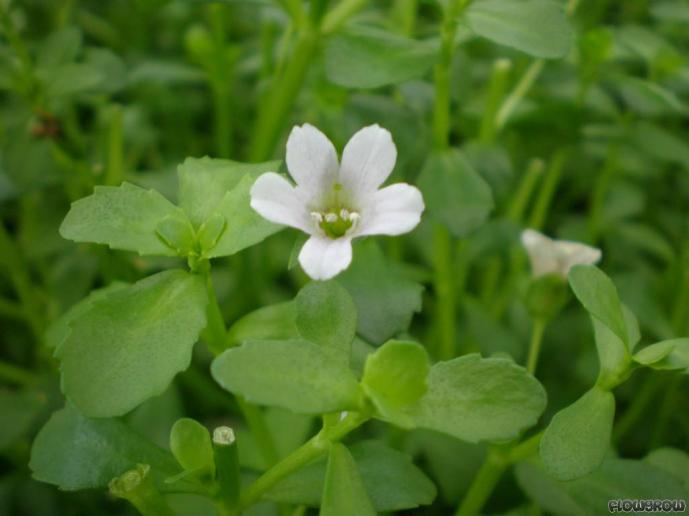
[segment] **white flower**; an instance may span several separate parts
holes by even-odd
[[[531,229],[525,229],[521,235],[521,241],[528,254],[531,265],[533,276],[537,277],[548,274],[555,273],[566,279],[570,270],[574,265],[584,264],[588,265],[597,263],[601,257],[601,250],[578,242],[551,239],[539,232]]]
[[[251,207],[269,221],[297,228],[311,236],[300,251],[299,261],[305,272],[313,279],[324,280],[334,277],[349,266],[352,258],[352,239],[368,235],[398,235],[409,232],[419,223],[424,204],[420,191],[415,187],[402,183],[380,188],[392,171],[396,160],[396,148],[388,131],[376,125],[365,127],[354,134],[345,147],[340,165],[334,146],[324,134],[309,124],[293,127],[286,146],[286,164],[296,186],[275,172],[268,172],[258,177],[251,190]]]

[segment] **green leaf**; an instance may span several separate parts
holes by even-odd
[[[689,166],[689,146],[685,140],[659,125],[653,124],[649,122],[643,121],[634,125],[632,129],[631,137],[635,146],[654,157],[664,162],[672,162],[681,164],[686,167]]]
[[[183,469],[189,472],[214,475],[215,467],[213,448],[210,435],[208,429],[193,419],[187,418],[183,418],[176,421],[171,430],[170,435],[170,450]]]
[[[469,26],[475,33],[496,43],[512,47],[536,57],[545,58],[562,58],[568,54],[572,40],[572,30],[562,5],[550,0],[477,0],[470,5],[466,12],[466,19]]]
[[[53,69],[58,66],[74,61],[81,48],[82,42],[82,35],[79,29],[73,26],[68,26],[51,33],[43,42],[37,55],[36,66],[39,68]]]
[[[163,393],[176,374],[189,366],[193,346],[206,323],[207,296],[203,278],[180,270],[171,270],[154,275],[126,288],[115,291],[93,304],[92,308],[71,323],[71,331],[60,349],[63,392],[84,414],[93,417],[110,417],[124,414],[148,398]]]
[[[507,440],[515,437],[523,430],[535,424],[546,404],[546,394],[539,382],[523,368],[506,359],[498,358],[482,358],[477,354],[470,354],[448,361],[435,364],[431,369],[428,379],[428,390],[409,414],[418,427],[439,431],[469,442]]]
[[[661,470],[666,471],[682,482],[685,489],[689,494],[689,454],[678,449],[667,447],[659,448],[652,451],[644,458],[644,462],[646,462]]]
[[[119,420],[111,419],[90,419],[83,416],[73,407],[69,405],[62,410],[55,412],[36,437],[31,452],[30,467],[36,480],[53,484],[64,490],[75,490],[105,487],[111,479],[141,463],[149,464],[157,478],[161,479],[178,472],[178,467],[170,454],[141,437]]]
[[[301,336],[307,340],[338,352],[348,361],[351,349],[351,344],[356,332],[357,315],[355,303],[345,288],[335,281],[311,282],[302,289],[295,298],[296,310],[296,326]]]
[[[435,62],[438,50],[438,41],[418,41],[400,36],[378,29],[360,26],[350,27],[330,38],[325,49],[324,63],[327,76],[330,81],[341,86],[351,88],[375,88],[391,84],[396,84],[425,75]]]
[[[442,152],[434,152],[428,157],[417,183],[422,191],[427,208],[432,217],[448,228],[455,237],[463,237],[483,224],[494,207],[493,197],[489,186],[481,176],[473,169],[468,161],[458,149],[452,149]]]
[[[75,304],[71,307],[65,313],[50,324],[46,331],[45,340],[46,346],[55,350],[55,355],[59,354],[60,347],[69,334],[72,322],[76,320],[90,310],[95,303],[103,299],[115,291],[120,290],[128,286],[127,283],[116,281],[105,287],[91,291],[88,296]]]
[[[571,405],[561,410],[555,415],[546,429],[540,443],[540,455],[547,470],[555,477],[561,480],[570,480],[584,476],[600,466],[609,448],[615,409],[615,399],[611,393],[595,386]]]
[[[627,347],[630,341],[627,329],[627,325],[615,285],[600,269],[592,265],[577,265],[570,270],[569,281],[573,292],[590,315],[598,320],[618,337]]]
[[[250,164],[204,157],[200,159],[188,158],[178,168],[180,205],[199,232],[199,239],[203,254],[210,258],[234,254],[261,241],[282,228],[262,218],[250,206],[250,190],[256,178],[264,172],[278,170],[280,161]]]
[[[214,378],[222,387],[255,403],[282,407],[297,413],[317,414],[357,408],[361,400],[360,388],[353,374],[342,360],[323,350],[321,346],[302,340],[282,341],[250,341],[237,348],[227,350],[214,360],[210,370]]]
[[[277,171],[280,165],[279,161],[251,164],[247,164],[226,160],[205,157],[200,159],[194,158],[187,158],[184,163],[178,166],[179,186],[179,202],[182,209],[186,212],[194,226],[198,227],[210,217],[218,208],[228,193],[240,185],[243,178],[248,177],[256,178],[261,174],[268,171]]]
[[[354,459],[345,446],[339,443],[333,443],[330,448],[320,511],[320,516],[376,516],[375,512]]]
[[[144,189],[129,183],[123,183],[120,187],[96,186],[93,194],[73,203],[60,228],[60,233],[64,238],[79,242],[93,242],[107,245],[112,248],[137,252],[141,255],[156,255],[173,256],[178,254],[159,238],[156,231],[159,222],[166,217],[173,217],[183,224],[188,222],[184,213],[156,191]]]
[[[681,100],[671,91],[653,82],[634,77],[624,76],[618,76],[615,80],[624,100],[631,110],[639,114],[646,116],[677,115],[682,115],[686,109]]]
[[[430,364],[428,356],[424,347],[414,342],[394,341],[389,341],[368,357],[365,364],[362,385],[365,392],[373,402],[377,410],[384,419],[388,419],[403,427],[413,427],[413,420],[404,413],[403,409],[417,402],[427,391],[427,379],[430,369]]]
[[[579,479],[568,481],[558,481],[549,476],[542,464],[536,461],[523,462],[516,465],[516,476],[519,484],[526,492],[545,512],[563,515],[586,516],[608,512],[608,501],[625,499],[646,500],[667,499],[671,500],[684,499],[689,495],[677,479],[665,471],[648,463],[644,460],[629,460],[610,458],[605,460],[597,470]]]
[[[12,391],[2,388],[0,391],[0,451],[12,445],[29,431],[40,413],[47,404],[47,398],[44,393],[37,390],[32,390]]]
[[[357,310],[357,331],[366,341],[376,344],[380,344],[408,328],[414,312],[420,311],[422,302],[421,295],[423,291],[422,285],[403,276],[393,265],[386,261],[381,251],[373,241],[360,243],[356,249],[353,263],[350,268],[340,275],[337,280],[347,289],[354,300]]]
[[[689,374],[689,338],[677,338],[659,342],[648,346],[640,350],[633,356],[633,360],[640,364],[659,370],[684,370]]]
[[[415,466],[409,456],[377,441],[362,441],[351,446],[350,451],[358,469],[369,497],[376,511],[397,511],[430,504],[436,496],[436,488],[420,469]],[[289,475],[277,483],[266,493],[265,497],[278,503],[301,504],[314,507],[319,505],[322,497],[326,467],[326,460],[320,459]]]
[[[298,338],[299,334],[295,323],[296,315],[295,301],[288,301],[264,307],[249,313],[235,322],[228,331],[228,345],[237,345],[250,340],[288,340]]]
[[[211,215],[201,227],[200,235],[205,236],[205,229],[211,221],[223,220],[225,225],[214,246],[206,249],[206,255],[211,258],[231,255],[260,242],[269,236],[279,231],[282,227],[266,220],[250,207],[250,190],[258,174],[251,174],[243,177],[235,188],[227,192]]]

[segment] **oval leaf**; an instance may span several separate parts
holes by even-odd
[[[320,516],[348,516],[352,515],[363,516],[375,516],[376,513],[368,496],[362,479],[354,459],[345,446],[339,443],[334,443],[330,449],[320,512]]]
[[[609,447],[615,409],[615,398],[610,392],[594,387],[571,405],[561,410],[553,417],[540,442],[540,454],[546,468],[552,475],[561,480],[570,480],[584,476],[599,467],[605,457]]]
[[[302,340],[282,341],[250,341],[238,348],[229,349],[215,359],[211,367],[212,376],[223,388],[256,403],[286,408],[297,413],[318,414],[356,408],[361,400],[360,388],[353,374],[342,360],[315,344]]]
[[[124,414],[149,398],[164,392],[176,374],[189,366],[193,346],[206,323],[205,315],[207,300],[206,290],[202,277],[179,270],[160,273],[140,281],[133,285],[113,292],[93,304],[92,308],[71,323],[71,331],[60,348],[63,393],[85,414],[92,417],[110,417]]]
[[[466,19],[469,26],[475,33],[499,44],[512,47],[536,57],[545,58],[562,58],[568,54],[572,39],[572,30],[566,16],[562,5],[551,0],[480,0],[472,3],[466,12]]]

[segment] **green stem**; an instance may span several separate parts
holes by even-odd
[[[438,359],[447,360],[454,358],[456,351],[455,347],[456,333],[456,323],[455,319],[456,303],[452,266],[452,240],[448,231],[444,226],[437,224],[434,229],[433,242],[434,272],[435,270],[434,285],[437,307],[437,320],[439,336],[438,343]]]
[[[331,427],[326,426],[315,436],[270,469],[245,490],[241,498],[240,507],[245,509],[258,502],[263,494],[280,480],[326,453],[331,443],[338,442],[346,435],[368,420],[371,415],[366,411],[349,413],[346,417]]]
[[[246,420],[252,435],[256,441],[266,464],[270,467],[277,463],[280,458],[274,439],[267,425],[261,409],[254,405],[249,403],[237,395],[236,400],[238,405]]]
[[[37,382],[38,378],[35,374],[29,371],[10,363],[4,361],[0,361],[0,379],[8,383],[20,385],[31,385]]]
[[[664,396],[657,416],[655,419],[655,424],[650,442],[650,449],[654,449],[662,445],[664,436],[669,425],[675,413],[674,409],[677,404],[679,391],[683,375],[679,373],[675,373],[663,382],[664,386],[663,390]]]
[[[395,0],[392,6],[390,14],[394,21],[395,21],[394,26],[399,28],[400,33],[408,37],[412,37],[416,23],[418,7],[418,0]]]
[[[538,182],[543,173],[544,167],[544,162],[540,159],[534,159],[530,161],[526,171],[523,175],[507,211],[506,216],[515,222],[520,223],[523,219],[526,208]]]
[[[214,290],[210,273],[210,267],[206,264],[204,271],[209,301],[207,311],[208,324],[203,333],[203,337],[212,353],[217,356],[227,348],[227,332],[223,317]],[[237,403],[248,425],[260,448],[262,454],[269,465],[275,464],[279,457],[276,445],[264,419],[263,414],[259,408],[238,397]]]
[[[219,4],[209,5],[209,16],[214,42],[214,50],[213,63],[209,78],[214,110],[214,145],[217,156],[223,158],[230,158],[232,151],[232,129],[230,76],[233,64],[228,57],[226,42],[225,18],[224,14],[226,6]]]
[[[613,144],[609,147],[605,162],[601,171],[597,176],[594,188],[592,192],[588,223],[589,237],[590,241],[595,244],[599,237],[601,228],[606,197],[613,179],[618,169],[618,153],[617,146]]]
[[[537,59],[532,62],[527,69],[524,74],[511,92],[504,101],[497,113],[495,120],[495,126],[498,131],[504,127],[523,98],[528,92],[537,78],[540,74],[545,64],[545,60],[541,59]]]
[[[367,2],[367,0],[342,0],[339,4],[326,14],[323,20],[321,28],[321,32],[325,35],[333,33],[343,25],[349,18],[363,7]]]
[[[104,181],[105,185],[116,186],[121,184],[124,178],[124,167],[123,130],[123,118],[122,107],[118,105],[113,105],[111,109],[111,115],[108,142],[108,158],[106,171]]]
[[[496,128],[495,122],[497,109],[504,94],[508,76],[512,65],[510,60],[501,58],[495,61],[493,68],[486,102],[484,108],[483,116],[480,130],[479,137],[482,142],[489,143],[495,139]]]
[[[455,516],[474,516],[480,513],[481,509],[493,491],[503,473],[510,464],[503,455],[494,448],[490,448],[485,460],[474,479],[469,490],[455,513]]]
[[[527,362],[527,371],[534,376],[536,370],[542,342],[545,328],[546,328],[546,320],[541,318],[533,321],[529,352]]]
[[[551,161],[534,204],[529,221],[529,227],[536,229],[541,229],[545,222],[553,198],[560,181],[564,167],[569,151],[566,149],[561,149],[556,152]]]
[[[262,103],[254,131],[253,142],[249,154],[250,161],[262,161],[269,158],[279,137],[281,130],[302,86],[311,61],[318,46],[319,36],[317,32],[306,23],[298,37],[294,51],[280,79],[275,82],[267,99]]]

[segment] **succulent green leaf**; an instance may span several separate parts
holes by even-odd
[[[184,470],[198,474],[208,474],[213,475],[215,469],[213,448],[210,435],[208,429],[195,420],[188,418],[183,418],[176,421],[171,430],[170,435],[170,449],[175,458]]]
[[[112,248],[137,252],[141,255],[154,255],[173,256],[178,253],[159,238],[157,231],[159,222],[164,219],[175,219],[182,225],[187,223],[185,214],[177,207],[154,190],[147,190],[129,183],[124,183],[119,187],[103,186],[96,186],[93,194],[73,203],[60,228],[60,233],[64,238],[79,242],[91,242],[105,244]]]
[[[669,473],[681,482],[688,494],[689,492],[689,453],[675,448],[667,447],[663,447],[652,450],[644,459],[644,462],[650,464],[659,469]]]
[[[615,400],[612,393],[595,386],[571,405],[561,410],[555,415],[546,429],[540,443],[540,455],[547,470],[556,478],[562,480],[571,480],[584,476],[599,467],[605,457],[609,447],[615,409]]]
[[[55,356],[59,356],[61,345],[67,337],[70,331],[70,326],[72,322],[76,320],[91,309],[93,304],[103,299],[113,292],[127,287],[127,283],[116,281],[105,287],[91,291],[89,295],[69,308],[65,313],[50,324],[46,331],[45,340],[47,346],[54,349]]]
[[[296,326],[301,336],[305,339],[339,353],[348,362],[351,349],[351,344],[356,332],[357,316],[356,307],[352,298],[345,288],[333,280],[325,282],[312,282],[306,285],[298,294],[295,299],[296,309]]]
[[[423,286],[405,277],[402,273],[386,260],[380,249],[373,241],[360,243],[355,250],[354,260],[350,268],[340,275],[337,280],[347,289],[354,300],[357,310],[357,333],[370,343],[381,344],[400,332],[407,330],[413,314],[421,310]]]
[[[68,406],[54,413],[36,437],[31,452],[30,467],[36,480],[53,484],[64,490],[76,490],[105,487],[111,479],[141,463],[150,464],[153,473],[160,480],[179,471],[174,458],[167,452],[141,437],[121,421],[114,419],[89,419],[78,412],[73,406]]]
[[[546,58],[562,58],[568,54],[572,40],[572,29],[568,21],[562,4],[551,0],[479,0],[472,3],[466,11],[466,19],[470,29],[479,35],[501,45],[513,47],[535,57]]]
[[[189,366],[193,346],[206,323],[207,294],[202,277],[179,270],[171,270],[154,275],[125,288],[113,292],[93,304],[91,308],[71,323],[71,331],[60,348],[63,393],[85,414],[92,417],[110,417],[124,414],[149,398],[164,392],[176,374]]]
[[[541,508],[545,512],[564,515],[585,516],[601,513],[601,506],[607,511],[609,501],[626,499],[647,500],[667,500],[686,499],[688,494],[678,479],[668,472],[644,460],[635,460],[607,458],[598,469],[579,479],[567,481],[559,481],[550,476],[542,464],[537,461],[520,462],[515,469],[516,477],[520,486]]]
[[[522,367],[515,364],[510,360],[501,358],[482,358],[476,353],[436,364],[432,367],[428,379],[428,391],[408,413],[418,427],[439,431],[469,442],[504,440],[514,438],[523,430],[535,424],[545,407],[546,394],[539,382]]]
[[[320,346],[304,340],[288,340],[284,341],[250,341],[237,348],[229,349],[215,359],[211,367],[212,376],[222,387],[255,403],[282,407],[297,413],[310,414],[319,414],[357,408],[361,400],[361,392],[355,376],[341,359],[326,351]]]
[[[413,419],[406,414],[404,409],[416,403],[427,391],[427,379],[430,369],[430,363],[425,348],[417,343],[400,341],[389,341],[368,357],[365,363],[362,385],[367,396],[371,399],[380,415],[384,418],[404,427],[413,427]]]
[[[435,62],[438,50],[438,41],[419,41],[393,34],[382,30],[359,26],[349,27],[330,38],[325,50],[325,68],[328,79],[338,85],[350,88],[374,88],[406,81],[425,75]]]
[[[368,495],[363,481],[355,460],[345,446],[339,443],[335,443],[331,445],[329,454],[322,500],[319,516],[348,516],[352,515],[363,516],[375,516],[376,512]]]
[[[352,445],[349,449],[358,469],[369,497],[376,511],[380,512],[404,510],[430,504],[436,496],[436,489],[434,485],[419,468],[414,465],[410,457],[404,453],[390,448],[378,441],[363,441]],[[266,494],[267,499],[281,503],[300,504],[316,507],[320,504],[323,494],[326,469],[326,459],[320,459],[289,475],[274,485]]]
[[[648,346],[640,350],[633,356],[633,360],[639,364],[659,370],[684,370],[689,373],[689,338],[677,338],[659,342]]]
[[[167,246],[175,251],[179,256],[186,256],[192,251],[194,244],[195,237],[193,228],[188,220],[182,217],[168,215],[158,222],[156,229],[156,234]]]
[[[494,207],[492,192],[488,184],[474,169],[462,153],[457,148],[441,152],[435,151],[428,157],[417,183],[422,191],[427,208],[431,216],[446,227],[455,237],[464,237],[484,223]]]
[[[592,265],[577,265],[570,270],[569,277],[570,285],[575,295],[590,315],[598,320],[611,331],[628,347],[630,341],[625,318],[615,285],[600,269]]]
[[[260,308],[246,315],[235,322],[228,331],[228,339],[229,345],[237,345],[249,340],[287,340],[299,338],[299,333],[296,326],[296,310],[294,301],[288,301]]]

